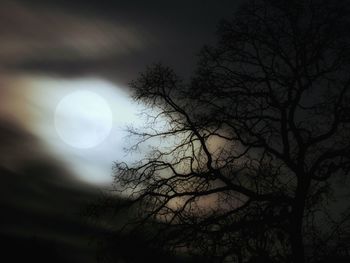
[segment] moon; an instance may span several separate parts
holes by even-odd
[[[107,102],[100,96],[94,92],[83,90],[79,90],[67,95],[60,100],[55,111],[55,126],[58,136],[67,144],[75,148],[86,149],[96,147],[104,141],[110,133],[112,128],[113,120],[112,112]]]

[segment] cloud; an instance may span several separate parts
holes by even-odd
[[[160,61],[173,67],[182,75],[188,75],[195,65],[195,54],[202,46],[214,39],[214,34],[217,22],[222,18],[231,15],[237,5],[237,1],[222,0],[219,5],[215,0],[173,1],[143,1],[139,0],[129,1],[118,1],[78,0],[74,1],[56,0],[49,1],[39,0],[5,0],[1,2],[0,17],[0,70],[30,73],[56,74],[70,77],[95,74],[109,77],[115,75],[120,80],[126,83],[135,77],[136,73],[143,71],[146,65]]]
[[[91,202],[97,199],[98,193],[95,189],[74,181],[62,164],[43,151],[38,140],[16,124],[2,120],[0,124],[0,205],[1,209],[0,228],[0,244],[4,257],[8,257],[14,262],[33,260],[37,262],[69,262],[72,256],[76,257],[75,262],[93,262],[94,255],[86,235],[93,233],[94,229],[84,224],[79,214]],[[54,259],[49,258],[53,256],[52,252],[55,252]]]
[[[40,162],[45,169],[35,169],[35,170],[45,174],[46,179],[55,181],[57,179],[65,181],[69,178],[73,178],[60,161],[56,160],[45,151],[41,146],[40,139],[26,130],[22,127],[14,122],[2,119],[0,122],[0,143],[1,147],[0,152],[0,167],[18,173],[24,173],[31,167],[40,167]]]
[[[121,57],[145,48],[147,45],[144,34],[128,24],[104,19],[94,16],[86,16],[75,13],[65,12],[61,9],[27,6],[14,1],[4,1],[0,10],[0,68],[4,71],[12,70],[26,71],[61,72],[65,74],[78,74],[87,71],[102,70],[101,65],[110,66]]]

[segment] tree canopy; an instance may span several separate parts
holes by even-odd
[[[218,27],[218,41],[216,45],[204,47],[200,53],[198,67],[190,81],[184,81],[169,68],[159,64],[151,66],[136,80],[131,83],[135,99],[143,103],[151,110],[146,113],[148,122],[143,129],[130,129],[131,134],[139,139],[133,150],[148,142],[151,147],[146,156],[133,164],[115,163],[115,190],[131,195],[131,206],[139,212],[127,229],[146,232],[153,244],[161,244],[161,248],[204,255],[217,262],[316,262],[331,256],[350,256],[349,210],[345,210],[342,215],[329,219],[336,213],[326,202],[336,190],[335,178],[345,178],[350,172],[350,28],[348,7],[344,1],[312,0],[299,1],[255,0],[242,5],[231,20],[223,20]]]

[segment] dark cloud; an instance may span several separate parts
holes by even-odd
[[[57,74],[62,75],[65,77],[74,77],[78,75],[87,75],[104,72],[108,72],[112,69],[116,70],[117,69],[122,66],[123,57],[119,55],[112,55],[108,57],[100,57],[94,58],[82,57],[62,58],[40,57],[29,59],[11,64],[10,62],[7,66],[8,69],[16,70],[21,71],[27,73],[32,73]]]
[[[147,36],[129,23],[124,23],[98,18],[94,16],[85,16],[74,13],[66,12],[64,10],[44,7],[39,8],[31,6],[24,5],[18,2],[3,1],[0,11],[0,68],[4,71],[13,70],[24,70],[33,68],[45,72],[55,70],[64,73],[71,71],[76,72],[75,64],[82,65],[81,70],[77,74],[84,71],[83,63],[89,65],[89,69],[94,67],[94,62],[113,59],[117,61],[119,57],[125,56],[146,48],[152,41],[151,37]],[[64,69],[60,68],[60,64],[67,62]],[[96,72],[101,71],[100,66],[96,64]]]
[[[61,74],[67,76],[86,74],[109,74],[114,71],[122,81],[127,82],[131,81],[122,78],[128,78],[141,70],[149,63],[161,61],[174,67],[186,75],[191,71],[195,62],[195,54],[203,44],[213,41],[216,24],[221,18],[230,16],[234,11],[238,1],[190,1],[47,1],[33,0],[31,1],[3,1],[0,16],[2,20],[0,24],[0,67],[4,70],[13,70]]]
[[[0,205],[1,209],[0,226],[0,244],[3,258],[7,258],[12,262],[28,261],[43,262],[93,262],[94,256],[93,248],[89,246],[89,240],[88,235],[97,231],[91,226],[84,224],[84,220],[81,216],[82,211],[88,204],[96,199],[98,195],[97,190],[75,181],[63,164],[53,158],[41,148],[40,141],[17,124],[2,120],[0,124],[0,172]]]

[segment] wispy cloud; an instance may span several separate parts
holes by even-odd
[[[80,71],[88,70],[92,71],[101,69],[101,65],[111,65],[113,60],[117,62],[118,58],[143,49],[147,47],[150,37],[144,37],[145,32],[140,32],[130,24],[102,19],[96,16],[86,16],[74,13],[64,12],[66,10],[42,7],[38,8],[26,6],[15,1],[2,1],[0,12],[0,67],[4,70],[47,71],[68,73],[70,71],[76,72]]]

